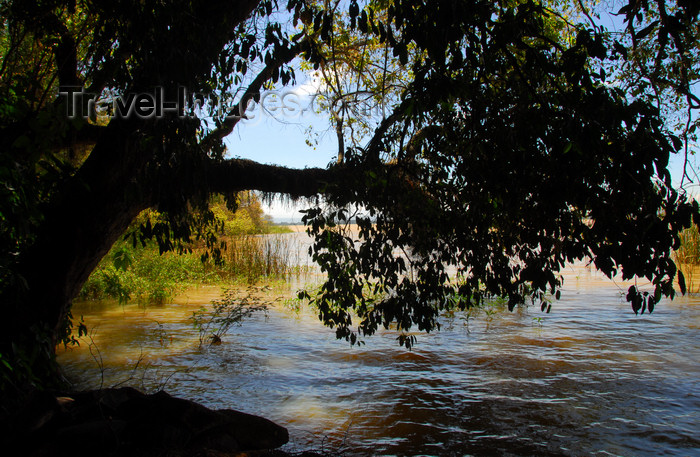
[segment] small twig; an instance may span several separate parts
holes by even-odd
[[[102,390],[104,386],[104,373],[105,371],[103,359],[101,355],[99,348],[95,342],[93,336],[95,333],[96,328],[93,328],[87,336],[89,343],[88,348],[91,355],[98,366],[100,370],[100,374],[101,378],[99,390]],[[97,354],[97,356],[93,350],[93,347]]]
[[[143,349],[141,347],[139,357],[131,372],[131,374],[125,379],[124,380],[117,383],[111,387],[116,388],[134,379],[135,378],[135,374],[139,366],[144,359]]]
[[[578,0],[578,4],[583,13],[587,18],[596,32],[598,31],[598,26],[592,18],[589,13],[587,9],[583,3],[582,0]]]

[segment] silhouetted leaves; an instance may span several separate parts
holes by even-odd
[[[329,277],[314,300],[322,320],[352,344],[381,327],[398,329],[400,343],[410,347],[416,341],[410,329],[434,330],[441,310],[478,304],[488,297],[505,296],[510,309],[529,300],[550,311],[550,296],[560,297],[562,267],[567,263],[586,260],[608,276],[619,274],[625,279],[646,278],[654,287],[653,294],[632,288],[626,293],[635,312],[651,312],[659,298],[672,295],[677,270],[670,252],[679,245],[678,231],[700,220],[698,205],[673,187],[667,167],[671,155],[686,149],[693,127],[671,133],[657,91],[671,88],[692,106],[699,102],[689,89],[696,78],[698,7],[682,1],[669,13],[664,2],[630,2],[618,11],[625,19],[627,38],[611,39],[600,26],[571,24],[537,1],[437,0],[433,1],[341,2],[347,13],[322,9],[321,2],[264,0],[249,9],[221,2],[123,1],[77,3],[73,9],[56,2],[11,2],[0,11],[7,26],[1,38],[3,60],[0,93],[0,173],[7,188],[0,196],[3,248],[0,278],[22,288],[22,275],[9,274],[26,245],[33,244],[36,256],[67,239],[56,258],[76,257],[36,273],[28,259],[22,273],[43,284],[59,272],[70,272],[68,281],[78,282],[142,208],[157,207],[163,217],[146,223],[130,235],[135,243],[155,238],[161,250],[185,250],[187,242],[199,239],[217,256],[216,222],[208,208],[214,170],[228,170],[223,140],[242,116],[240,109],[198,119],[193,110],[152,119],[104,119],[106,126],[64,119],[65,100],[54,95],[60,85],[76,80],[87,91],[128,97],[162,88],[170,101],[185,87],[191,103],[210,93],[214,104],[229,93],[254,92],[236,100],[246,102],[267,87],[294,82],[293,59],[305,59],[304,68],[326,69],[355,58],[363,46],[384,46],[383,60],[392,61],[393,80],[380,70],[343,63],[343,72],[367,72],[372,102],[382,107],[374,134],[340,152],[346,156],[308,188],[324,190],[327,207],[308,210],[303,220],[316,240],[310,254]],[[32,288],[39,301],[49,302],[41,319],[59,319],[70,300],[70,286],[53,283],[51,293]],[[237,171],[216,189],[234,192],[245,186],[265,190],[270,184]],[[88,138],[82,151],[73,144],[88,125],[101,133]],[[640,76],[621,81],[619,68],[634,66]],[[279,181],[292,182],[300,174],[286,173]],[[350,220],[357,222],[356,232],[345,229]],[[685,279],[678,274],[678,287],[685,292]]]
[[[365,9],[360,15],[359,30],[387,37],[386,24],[390,24],[397,40],[392,53],[416,75],[391,115],[375,133],[367,148],[351,150],[345,155],[345,177],[329,185],[328,208],[309,211],[304,219],[316,241],[312,253],[330,279],[315,300],[326,323],[338,329],[338,336],[352,341],[353,329],[365,335],[392,324],[405,333],[414,327],[427,332],[435,328],[440,311],[456,306],[467,307],[491,296],[506,296],[510,309],[528,299],[540,303],[543,313],[552,310],[547,294],[560,298],[559,272],[566,263],[586,260],[610,277],[620,273],[624,279],[645,278],[653,283],[654,293],[631,287],[626,295],[635,313],[652,312],[662,296],[672,296],[676,267],[670,252],[678,243],[677,233],[698,215],[697,204],[673,188],[667,168],[670,156],[682,146],[679,137],[668,132],[656,106],[646,100],[630,98],[616,86],[604,83],[612,77],[595,63],[626,56],[627,48],[618,42],[610,42],[597,30],[579,26],[573,43],[552,34],[545,21],[553,20],[536,2],[513,6],[505,2],[434,2],[425,5],[396,0],[386,12],[387,21],[375,22]],[[357,205],[370,216],[357,218],[357,232],[339,232],[330,237],[325,224],[342,227],[349,221],[340,209]],[[386,294],[368,307],[363,290],[379,283]],[[649,37],[656,28],[652,26],[638,34]],[[402,336],[398,341],[406,346],[413,343]],[[420,59],[409,59],[409,50]]]

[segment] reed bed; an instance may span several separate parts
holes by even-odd
[[[700,232],[697,226],[694,225],[680,233],[681,247],[674,252],[674,258],[679,268],[683,273],[685,279],[687,292],[695,294],[700,292]]]
[[[223,286],[242,283],[253,284],[264,281],[300,279],[313,270],[301,248],[298,238],[282,234],[267,235],[239,235],[226,237],[226,248],[222,253],[223,263],[216,263],[210,258],[202,263],[201,259],[204,249],[195,249],[189,254],[178,254],[170,252],[160,255],[155,245],[134,248],[127,241],[116,244],[92,274],[84,286],[79,299],[96,299],[113,298],[122,302],[163,303],[171,299],[185,288],[200,284],[219,284]]]
[[[312,268],[304,261],[305,257],[301,255],[299,243],[295,242],[295,238],[283,235],[243,235],[230,238],[227,242],[227,248],[222,272],[229,279],[244,279],[250,284],[266,279],[278,279],[285,280],[307,274]]]

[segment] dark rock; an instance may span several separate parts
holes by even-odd
[[[29,414],[27,435],[17,443],[23,448],[22,454],[32,456],[74,455],[77,449],[89,450],[91,454],[116,456],[137,455],[199,456],[225,456],[252,451],[274,449],[288,442],[288,434],[286,429],[264,418],[231,410],[212,410],[192,401],[173,397],[163,391],[151,395],[147,395],[128,387],[116,389],[108,389],[42,398],[36,412]]]
[[[128,423],[122,420],[100,419],[94,421],[84,422],[59,428],[55,434],[54,440],[57,445],[62,448],[73,448],[77,445],[83,446],[88,449],[106,447],[110,449],[117,447],[120,443],[120,439]]]
[[[273,449],[281,446],[285,444],[289,441],[289,437],[287,429],[278,425],[267,419],[260,417],[228,409],[219,410],[217,411],[226,417],[226,423],[219,427],[232,433],[243,449],[248,450]]]

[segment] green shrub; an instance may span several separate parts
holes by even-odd
[[[223,298],[211,302],[211,310],[203,305],[199,310],[194,311],[191,318],[193,325],[199,334],[199,344],[202,349],[206,340],[210,345],[221,344],[223,335],[234,325],[241,325],[242,320],[259,311],[265,312],[272,301],[263,301],[261,297],[253,291],[249,290],[246,295],[242,296],[235,290],[225,290]]]

